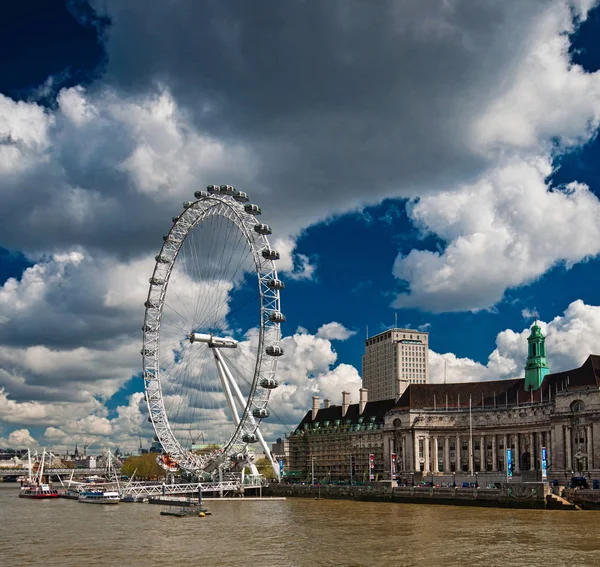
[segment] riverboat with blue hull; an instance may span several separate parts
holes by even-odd
[[[120,504],[120,497],[119,493],[115,491],[93,490],[84,490],[79,495],[78,501],[83,503],[104,504]]]

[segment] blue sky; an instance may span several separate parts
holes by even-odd
[[[600,9],[585,1],[457,2],[452,8],[433,2],[408,7],[386,1],[376,13],[369,2],[316,4],[260,2],[252,9],[234,0],[217,5],[181,1],[172,11],[164,1],[143,6],[133,1],[54,1],[11,4],[0,23],[0,50],[11,55],[0,60],[0,193],[4,197],[0,236],[0,444],[49,444],[60,448],[75,438],[134,448],[138,437],[151,438],[141,401],[139,371],[141,308],[154,253],[182,202],[207,183],[231,182],[254,197],[274,230],[273,242],[281,250],[287,360],[282,361],[280,378],[285,385],[275,402],[286,423],[267,425],[266,433],[275,438],[302,416],[314,393],[337,400],[345,387],[357,394],[366,327],[372,334],[397,324],[429,330],[432,380],[437,381],[446,361],[450,380],[506,379],[522,375],[527,329],[536,310],[548,336],[549,363],[556,371],[579,365],[590,352],[600,353],[600,237],[600,73]]]

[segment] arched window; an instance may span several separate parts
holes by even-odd
[[[584,404],[581,400],[577,400],[573,402],[572,402],[570,407],[572,412],[580,412],[584,410]]]
[[[537,346],[534,342],[532,345],[532,355],[533,357],[537,356]]]

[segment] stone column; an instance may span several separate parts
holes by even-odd
[[[429,436],[424,437],[424,473],[428,473],[431,469],[430,467],[429,448],[430,450]]]
[[[433,439],[433,472],[438,473],[439,471],[439,439],[436,435]]]
[[[542,447],[544,446],[543,441],[543,436],[542,432],[538,432],[537,435],[537,458],[539,459],[540,467],[539,465],[539,469],[541,472],[542,464]]]
[[[419,439],[416,434],[416,432],[413,433],[414,437],[413,441],[414,455],[414,472],[418,472],[420,471],[419,450]]]
[[[407,464],[408,464],[406,452],[407,447],[406,438],[403,434],[402,436],[402,440],[401,444],[402,448],[402,472],[406,471],[408,468]]]
[[[551,454],[552,456],[552,430],[550,429],[545,433],[546,441],[545,439],[546,444],[547,456],[547,462],[550,463],[552,459]]]
[[[566,426],[565,429],[565,471],[570,472],[572,471],[571,446],[571,430],[570,426]]]
[[[449,437],[445,435],[444,440],[444,472],[449,473],[450,471],[450,461],[449,442]]]
[[[532,431],[529,435],[529,445],[530,461],[530,465],[529,469],[531,470],[535,470],[535,443],[534,434]]]
[[[593,467],[593,461],[592,438],[592,427],[589,423],[586,427],[586,442],[587,464],[587,468],[589,472]]]
[[[503,446],[504,456],[503,454],[504,469],[505,473],[507,471],[507,467],[506,452],[508,448],[508,435],[504,433],[503,438]]]
[[[485,444],[486,442],[485,436],[481,434],[480,439],[480,471],[487,471],[487,449]]]
[[[518,433],[514,435],[515,441],[515,447],[514,456],[513,460],[514,472],[519,472],[520,470],[520,456],[519,439],[519,435]]]
[[[457,433],[456,438],[455,463],[455,468],[456,472],[461,472],[462,470],[462,458],[461,460],[462,455],[461,438]]]
[[[494,472],[498,472],[497,446],[497,444],[496,435],[492,435],[492,471]]]

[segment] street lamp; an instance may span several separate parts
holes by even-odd
[[[312,478],[311,484],[314,485],[314,464],[315,458],[316,457],[312,456],[311,461],[311,480]]]
[[[475,479],[476,477],[475,483],[475,487],[478,488],[479,488],[478,481],[478,471],[475,471]]]
[[[454,471],[453,474],[453,487],[456,488],[456,471]]]

